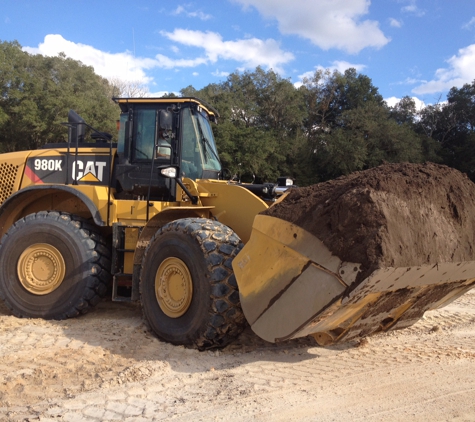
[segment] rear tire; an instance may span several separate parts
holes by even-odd
[[[43,211],[29,215],[17,221],[4,236],[0,244],[0,297],[15,316],[51,319],[64,319],[86,313],[91,307],[96,305],[105,294],[110,280],[110,249],[101,235],[82,218],[65,213]]]
[[[231,263],[242,247],[239,237],[225,225],[211,220],[186,218],[174,221],[163,226],[151,240],[144,255],[140,279],[141,300],[145,319],[154,333],[162,339],[171,343],[192,347],[202,350],[218,347],[224,347],[241,333],[246,324],[240,305],[239,294]]]

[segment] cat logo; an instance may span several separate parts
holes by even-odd
[[[84,182],[102,182],[104,174],[104,169],[108,163],[99,161],[89,161],[85,162],[77,160],[73,163],[72,170],[72,176],[73,180]]]
[[[64,183],[68,184],[72,182],[76,183],[98,185],[106,185],[109,183],[111,162],[105,156],[83,155],[79,157],[75,157],[64,155],[46,157],[45,156],[37,157],[30,157],[25,168],[25,174],[33,184],[56,183]]]

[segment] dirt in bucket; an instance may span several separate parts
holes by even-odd
[[[405,267],[446,262],[475,261],[475,184],[464,174],[452,168],[432,163],[417,164],[401,163],[384,165],[311,186],[291,189],[283,200],[262,213],[288,221],[306,230],[321,240],[334,254],[344,261],[362,264],[360,273],[356,281],[361,281],[379,267]]]

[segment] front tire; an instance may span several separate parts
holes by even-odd
[[[110,280],[110,250],[102,236],[82,218],[65,213],[42,211],[25,217],[17,221],[4,236],[0,244],[0,297],[15,316],[51,319],[64,319],[86,313],[91,307],[96,305],[105,294]]]
[[[140,279],[141,300],[145,319],[154,333],[162,339],[171,343],[192,347],[202,350],[217,347],[223,347],[240,334],[245,326],[245,319],[241,309],[236,280],[233,273],[231,263],[242,247],[239,237],[225,225],[211,220],[200,218],[187,218],[174,221],[163,226],[151,240],[144,255]]]

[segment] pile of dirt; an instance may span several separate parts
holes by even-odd
[[[387,164],[312,186],[292,189],[284,199],[263,213],[296,224],[320,239],[334,254],[344,261],[363,264],[356,282],[363,280],[377,268],[388,267],[403,267],[446,262],[458,262],[475,260],[475,185],[467,176],[452,168],[431,163],[419,164],[402,163],[398,164]]]

